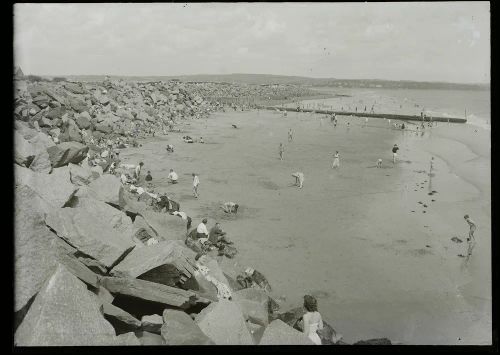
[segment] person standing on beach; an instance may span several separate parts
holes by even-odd
[[[280,143],[279,150],[280,160],[284,160],[284,147],[283,143]]]
[[[467,262],[472,254],[472,251],[476,244],[474,233],[476,229],[476,225],[474,221],[470,219],[469,215],[466,214],[464,217],[465,221],[469,224],[470,229],[469,230],[469,234],[467,239],[468,245],[467,253],[466,258]],[[464,255],[460,255],[458,256],[462,256]]]
[[[431,174],[433,169],[434,157],[432,157],[430,161],[430,166],[429,175]]]
[[[332,166],[332,168],[339,168],[340,166],[339,153],[337,150],[335,154],[334,153],[334,158]]]
[[[198,185],[200,184],[199,177],[194,173],[192,173],[193,179],[193,196],[194,194],[195,198],[198,198]]]
[[[393,164],[395,164],[397,156],[397,151],[399,150],[399,146],[398,148],[397,144],[394,144],[393,149],[392,147],[393,159]]]
[[[288,132],[288,140],[289,142],[293,140],[293,135],[291,127]]]
[[[142,167],[145,164],[142,162],[140,162],[139,165],[137,165],[134,172],[134,177],[137,179],[135,180],[139,180],[140,174]]]

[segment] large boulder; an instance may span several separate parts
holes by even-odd
[[[77,125],[80,129],[86,129],[90,128],[91,124],[91,119],[90,114],[86,111],[84,111],[76,116],[75,121]]]
[[[251,334],[245,323],[244,318],[240,309],[236,303],[222,299],[218,302],[212,303],[204,309],[196,316],[195,321],[203,332],[218,345],[253,345],[253,339]]]
[[[123,188],[121,182],[118,177],[108,174],[104,174],[90,183],[90,184],[84,187],[81,187],[76,196],[80,197],[89,197],[101,201],[113,204],[119,206],[120,204],[120,197],[123,192]]]
[[[29,166],[35,157],[38,152],[36,152],[35,147],[31,144],[16,130],[14,133],[14,157],[15,161],[18,165],[25,166]]]
[[[265,329],[261,339],[259,345],[315,345],[305,334],[291,327],[282,321],[278,319],[271,322]]]
[[[88,151],[88,147],[78,142],[64,142],[55,146],[49,147],[47,150],[51,161],[52,167],[56,168],[67,165],[70,163],[77,164],[84,160]]]
[[[134,346],[138,346],[142,345],[138,338],[136,336],[133,332],[130,332],[122,334],[119,335],[115,338],[117,343],[121,346],[130,346],[130,345]]]
[[[68,125],[64,131],[59,137],[60,141],[63,142],[75,142],[82,143],[83,141],[82,137],[76,123],[74,124]]]
[[[362,340],[357,342],[352,345],[392,345],[391,341],[389,339],[385,338],[374,338],[376,339]]]
[[[161,334],[167,345],[216,345],[185,312],[170,309],[166,309],[163,313],[163,321],[164,323],[161,328]]]
[[[142,329],[149,332],[158,334],[162,334],[161,333],[160,331],[163,324],[163,317],[157,314],[152,314],[154,315],[144,315],[141,319]]]
[[[117,307],[110,303],[102,302],[102,311],[106,319],[112,324],[119,328],[124,329],[137,330],[141,328],[141,322],[133,316],[127,312],[118,307]]]
[[[70,178],[72,183],[76,185],[81,186],[87,185],[100,176],[100,174],[93,172],[88,164],[82,164],[82,166],[70,163],[69,165],[70,171]]]
[[[234,301],[236,302],[240,308],[245,319],[262,326],[267,326],[269,322],[269,318],[267,310],[261,303],[245,299],[239,299]]]
[[[33,160],[29,166],[30,169],[37,172],[49,174],[52,170],[52,166],[48,152],[45,149],[44,151],[35,156]]]
[[[101,345],[118,345],[115,336],[115,332],[110,323],[106,321],[100,311],[100,305],[96,296],[87,289],[86,285],[69,272],[65,267],[59,264],[53,275],[47,280],[35,299],[23,321],[15,333],[14,342],[16,346],[78,346]]]
[[[30,187],[25,185],[16,187],[15,192],[15,222],[14,226],[15,260],[15,280],[14,284],[15,294],[15,306],[14,308],[16,312],[23,308],[28,302],[40,289],[47,278],[51,276],[54,271],[57,264],[55,257],[55,247],[57,243],[57,236],[49,230],[45,224],[44,217],[45,213],[50,212],[54,207],[47,202]]]
[[[58,107],[50,109],[45,113],[45,117],[46,117],[52,120],[58,118],[62,118],[63,116],[67,111],[68,110],[64,107]]]
[[[112,132],[112,127],[107,124],[103,122],[104,123],[97,123],[95,126],[95,130],[104,134],[108,134]]]
[[[87,92],[86,89],[84,89],[81,83],[76,83],[68,82],[70,83],[65,83],[64,86],[67,90],[74,94],[83,94]]]
[[[68,97],[67,100],[68,103],[73,110],[79,113],[86,111],[88,111],[89,107],[85,101],[76,98],[70,97]]]
[[[171,286],[175,285],[175,281],[180,275],[184,275],[184,279],[190,278],[195,271],[194,253],[189,249],[177,242],[169,241],[139,248],[136,248],[111,270],[111,274],[116,276],[138,278]],[[172,273],[169,268],[165,267],[167,265],[173,267],[176,272]],[[155,274],[154,270],[163,267],[163,269]]]
[[[63,208],[49,213],[46,217],[46,224],[56,231],[57,234],[80,251],[90,256],[98,261],[109,269],[135,246],[130,237],[125,236],[111,226],[108,221],[103,218],[98,218],[86,208]]]
[[[161,240],[177,240],[182,239],[186,232],[186,226],[184,221],[176,216],[172,216],[168,214],[150,211],[151,210],[146,210],[144,204],[138,204],[141,205],[139,212],[148,224],[150,228],[154,230]]]
[[[77,189],[77,187],[70,182],[69,169],[66,168],[54,169],[51,174],[38,173],[26,168],[15,166],[15,182],[16,186],[20,186],[25,185],[30,187],[40,195],[43,199],[51,204],[55,207],[63,207],[72,197]]]
[[[159,345],[165,345],[165,342],[161,335],[156,334],[141,330],[135,332],[135,334],[139,341],[141,345],[146,345],[150,346]]]

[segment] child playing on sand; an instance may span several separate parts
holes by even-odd
[[[332,168],[339,168],[340,166],[339,153],[337,150],[335,154],[334,153],[334,158],[332,166]]]
[[[292,129],[290,128],[288,132],[288,140],[289,142],[293,140],[293,138]]]
[[[200,183],[198,176],[194,173],[192,173],[193,179],[193,196],[194,194],[195,198],[198,198],[199,194],[198,193],[198,186]]]
[[[225,202],[221,207],[224,211],[224,212],[228,213],[232,213],[236,214],[239,207],[239,205],[233,202]]]
[[[280,161],[281,160],[285,159],[284,158],[284,146],[281,142],[279,148]]]
[[[168,178],[170,183],[175,184],[178,182],[178,176],[174,171],[173,169],[170,169],[170,172],[168,176],[166,177]]]
[[[394,144],[393,149],[392,147],[393,159],[393,164],[395,164],[397,156],[397,151],[399,150],[399,146],[398,148],[397,144]]]
[[[379,158],[377,161],[377,168],[381,168],[382,166],[382,159]]]

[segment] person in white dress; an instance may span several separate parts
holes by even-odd
[[[306,313],[303,316],[303,331],[308,338],[317,345],[321,345],[322,343],[317,331],[323,329],[323,323],[321,315],[317,309],[317,301],[314,297],[309,295],[304,295],[304,308],[306,309]]]
[[[336,153],[334,155],[334,160],[332,166],[332,168],[339,168],[340,166],[340,162],[339,153],[337,150]]]

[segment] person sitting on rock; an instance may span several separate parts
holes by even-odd
[[[222,242],[228,244],[233,244],[233,242],[228,239],[225,232],[222,229],[219,222],[216,222],[214,226],[215,227],[212,227],[209,233],[209,240],[212,244],[216,245],[220,242]]]
[[[196,230],[197,232],[197,237],[198,239],[203,238],[207,238],[208,240],[209,234],[206,224],[208,223],[207,218],[204,218],[200,224],[198,225]]]
[[[263,289],[267,292],[271,292],[271,287],[266,279],[261,273],[250,267],[245,270],[244,274],[237,277],[237,281],[245,288],[254,287],[259,287]]]
[[[153,179],[150,171],[148,171],[146,177],[145,176],[145,181],[149,182],[153,181],[151,180]]]
[[[221,207],[224,211],[226,213],[232,213],[236,214],[239,207],[239,205],[233,202],[225,202]]]

